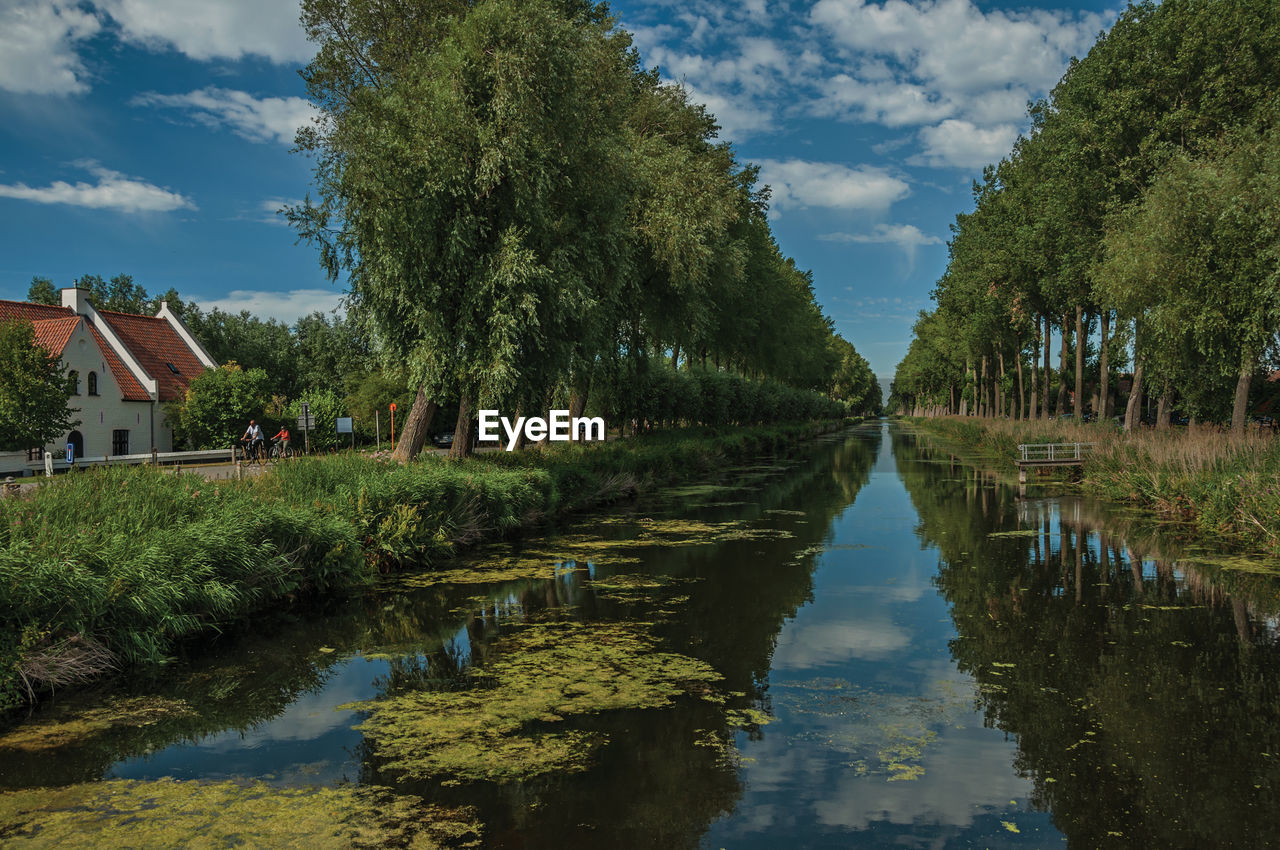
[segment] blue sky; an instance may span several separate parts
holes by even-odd
[[[298,23],[296,0],[0,0],[0,298],[22,299],[33,274],[50,276],[59,287],[84,274],[129,273],[152,292],[172,287],[206,307],[241,308],[291,321],[313,309],[333,309],[342,291],[321,274],[314,249],[297,244],[274,210],[309,191],[309,161],[289,152],[294,129],[311,114],[297,70],[311,55]],[[1118,11],[1115,3],[1008,5],[968,0],[618,0],[611,7],[635,39],[645,63],[686,86],[716,114],[742,159],[756,162],[774,191],[771,216],[782,250],[813,271],[819,301],[886,383],[909,341],[911,324],[945,265],[948,224],[970,205],[970,181],[1006,152],[1025,124],[1024,103],[1052,88],[1072,55],[1082,55]]]

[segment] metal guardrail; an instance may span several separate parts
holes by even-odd
[[[1020,455],[1019,462],[1028,463],[1065,463],[1080,462],[1096,447],[1097,443],[1045,443],[1041,444],[1018,444]]]
[[[64,457],[53,459],[53,468],[57,470],[65,470],[73,466],[79,467],[105,465],[138,465],[143,464],[182,465],[208,463],[228,463],[234,465],[239,458],[237,450],[233,448],[211,450],[145,453],[110,456],[86,457],[75,458],[74,464],[69,464]],[[27,461],[26,468],[38,474],[46,469],[46,460]]]

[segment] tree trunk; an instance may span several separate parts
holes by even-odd
[[[1135,364],[1133,384],[1126,408],[1124,431],[1134,431],[1135,416],[1141,417],[1142,376],[1142,362],[1138,352],[1139,337],[1137,323],[1135,318],[1134,351],[1134,360]]]
[[[981,372],[978,386],[980,394],[979,411],[979,416],[985,418],[991,415],[990,407],[988,400],[988,369],[987,367],[988,359],[987,355],[982,355],[980,363]]]
[[[1066,375],[1068,340],[1070,331],[1069,320],[1069,314],[1064,314],[1063,317],[1059,356],[1059,382],[1054,411],[1056,415],[1062,415],[1065,409],[1067,392]]]
[[[429,436],[428,431],[437,409],[436,402],[426,400],[423,388],[419,387],[413,404],[403,426],[400,439],[393,453],[393,458],[402,462],[413,460],[420,454]]]
[[[581,370],[575,377],[570,398],[570,418],[582,417],[585,411],[586,406],[591,386],[591,375],[589,371]]]
[[[1019,337],[1019,346],[1016,352],[1015,362],[1018,386],[1017,405],[1017,413],[1014,419],[1021,420],[1024,416],[1026,397],[1026,390],[1024,382],[1024,372],[1022,360],[1023,347]]]
[[[1037,418],[1038,405],[1040,350],[1040,324],[1039,317],[1036,317],[1032,343],[1033,356],[1031,366],[1030,397],[1026,415],[1026,419],[1033,420]]]
[[[1171,408],[1168,388],[1166,387],[1158,399],[1156,427],[1162,429],[1169,429],[1171,422]]]
[[[453,443],[449,453],[450,458],[460,459],[468,457],[471,453],[471,404],[468,396],[465,392],[462,396],[455,428]]]
[[[970,373],[971,365],[969,357],[966,356],[964,375],[964,387],[961,392],[960,410],[959,412],[961,416],[967,416],[969,400],[968,395],[966,391],[970,382]]]
[[[518,451],[523,449],[527,443],[525,429],[521,426],[514,441],[513,450]],[[516,409],[516,420],[518,421],[523,418],[523,405]]]
[[[1084,412],[1084,399],[1083,392],[1085,339],[1083,306],[1077,305],[1075,319],[1075,393],[1073,414],[1077,421],[1082,419]]]
[[[996,415],[1003,419],[1010,412],[1005,410],[1008,399],[1005,398],[1005,348],[996,348],[996,356],[1000,362],[1000,377],[996,382]]]
[[[1048,312],[1044,316],[1044,347],[1043,380],[1042,418],[1047,421],[1050,417],[1050,407],[1051,363],[1051,328]]]
[[[1109,334],[1110,308],[1101,310],[1100,321],[1100,331],[1101,339],[1099,357],[1099,410],[1098,415],[1100,420],[1109,420],[1112,415],[1112,408],[1110,396],[1109,367]]]
[[[1232,421],[1232,434],[1239,436],[1243,436],[1245,432],[1248,398],[1255,358],[1247,354],[1242,359],[1241,369],[1238,378],[1234,399]]]
[[[672,369],[674,370],[678,369],[679,359],[679,345],[674,345],[672,351]]]

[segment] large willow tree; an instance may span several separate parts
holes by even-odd
[[[571,0],[422,0],[303,0],[303,23],[319,52],[302,74],[322,117],[299,134],[299,149],[313,157],[318,198],[289,212],[301,235],[320,246],[322,262],[332,277],[349,276],[352,308],[370,328],[384,357],[408,374],[419,392],[399,449],[406,459],[419,451],[437,401],[460,399],[454,450],[465,454],[473,412],[479,406],[537,411],[571,391],[571,406],[581,411],[593,381],[635,382],[656,364],[708,365],[828,392],[838,363],[830,322],[814,300],[811,279],[776,248],[765,217],[767,189],[755,187],[756,169],[738,163],[709,112],[641,66],[627,33],[616,27],[603,5]]]

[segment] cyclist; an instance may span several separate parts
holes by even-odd
[[[279,457],[284,458],[289,457],[290,433],[286,425],[282,425],[280,431],[270,439],[274,441],[279,441]]]
[[[261,461],[262,454],[261,453],[264,440],[261,428],[256,424],[255,420],[251,420],[247,429],[242,438],[242,442],[248,442],[248,455]]]

